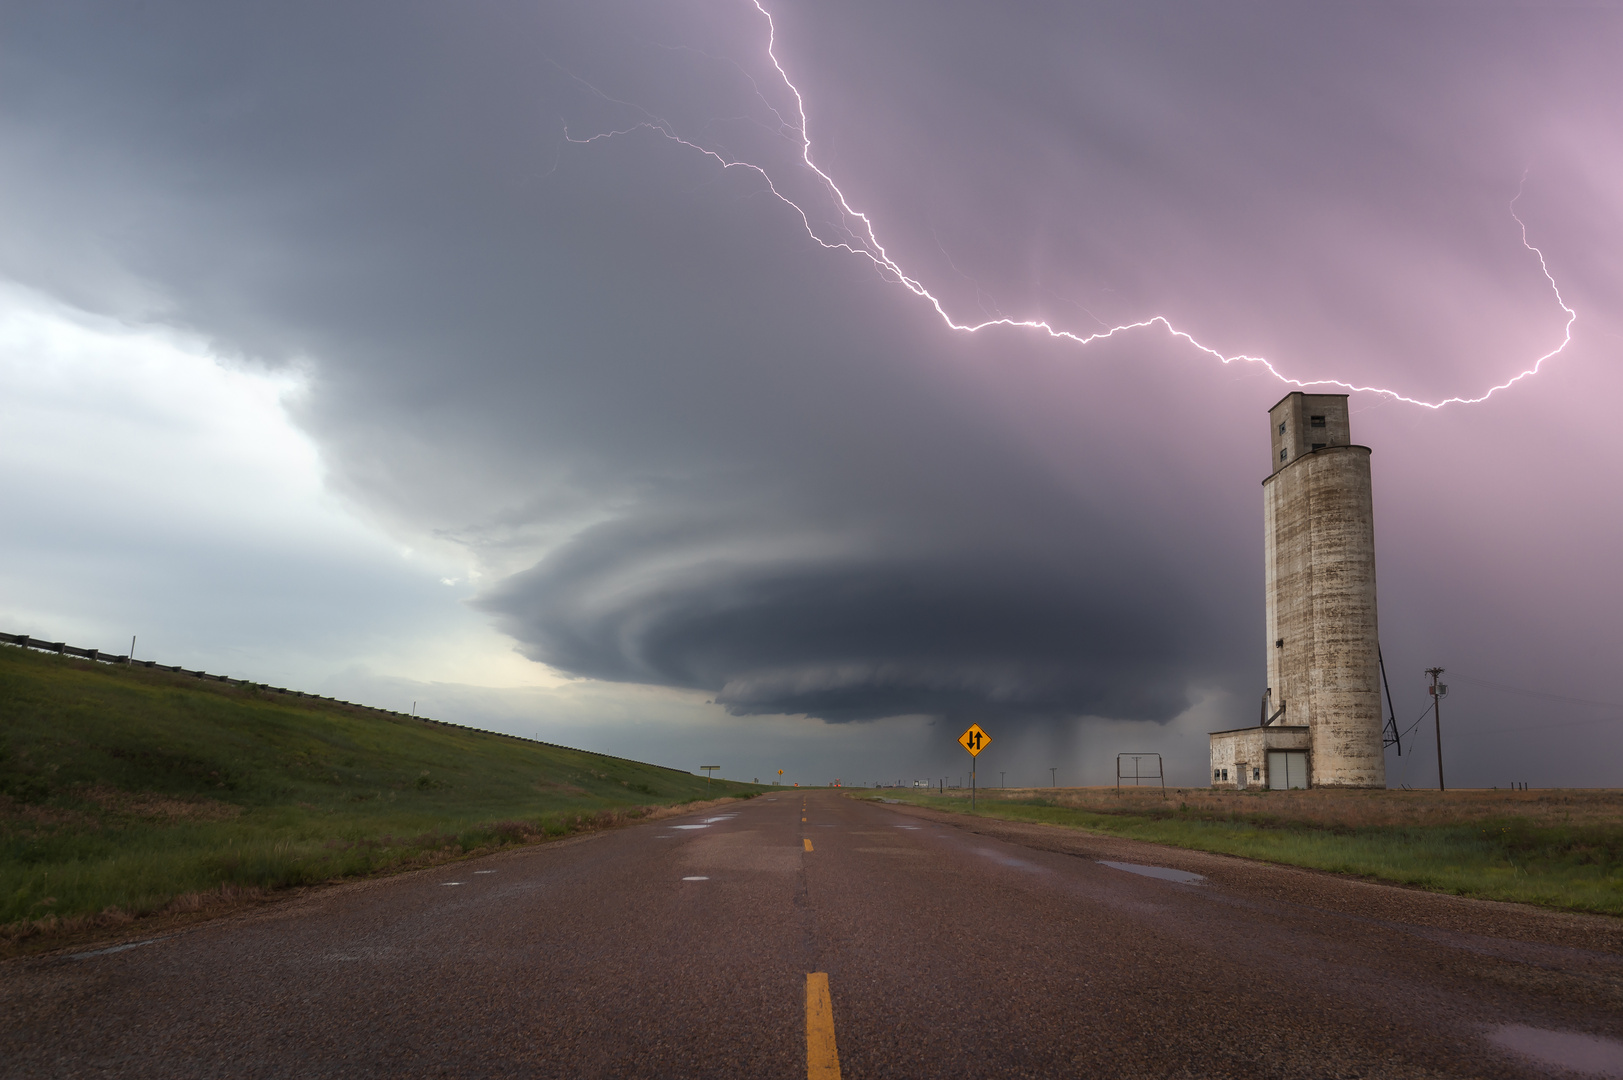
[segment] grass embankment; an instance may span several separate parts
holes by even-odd
[[[1372,878],[1443,892],[1623,916],[1623,793],[1615,790],[1466,791],[1287,791],[1217,792],[1201,789],[1123,791],[1088,789],[982,791],[978,796],[976,814],[1008,820],[1063,825],[1116,836]],[[940,796],[904,791],[885,791],[912,804],[969,813],[968,792]]]
[[[655,807],[749,793],[761,789],[640,763],[369,710],[142,669],[115,667],[0,646],[0,952],[14,952],[26,938],[35,946],[144,916],[173,915],[234,905],[279,889],[408,868],[645,816]]]

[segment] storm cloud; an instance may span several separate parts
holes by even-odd
[[[838,722],[906,715],[1168,721],[1211,693],[1243,724],[1261,680],[1259,482],[1266,470],[1265,409],[1289,388],[1254,363],[1225,364],[1152,326],[1086,346],[1010,328],[962,335],[870,259],[829,245],[863,229],[800,159],[798,101],[766,56],[766,18],[746,1],[703,4],[282,5],[250,14],[209,5],[8,7],[0,67],[0,195],[13,210],[0,233],[0,274],[92,312],[186,328],[246,366],[304,373],[297,419],[320,447],[328,484],[381,529],[464,548],[484,574],[476,606],[530,658],[571,676],[701,691],[738,716],[789,712]],[[1513,197],[1591,328],[1551,381],[1470,413],[1437,414],[1355,394],[1355,438],[1374,445],[1384,619],[1398,654],[1457,634],[1427,622],[1441,592],[1483,666],[1520,648],[1480,628],[1524,609],[1520,592],[1481,583],[1509,558],[1489,504],[1518,464],[1454,465],[1458,447],[1579,439],[1592,477],[1612,476],[1618,452],[1560,423],[1559,394],[1616,382],[1602,371],[1622,270],[1599,252],[1623,237],[1616,189],[1619,16],[1602,8],[983,5],[775,6],[780,60],[805,96],[814,154],[898,259],[961,320],[1042,318],[1084,334],[1161,314],[1226,354],[1267,355],[1292,378],[1338,378],[1427,398],[1485,390],[1559,343],[1564,318],[1510,211]],[[1581,505],[1566,565],[1598,568],[1616,507]],[[1603,599],[1563,580],[1573,623],[1616,633]],[[1423,523],[1453,498],[1467,507],[1441,528]]]

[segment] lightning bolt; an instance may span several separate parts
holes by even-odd
[[[1160,314],[1092,333],[1078,333],[1042,319],[988,318],[975,323],[955,320],[941,300],[893,259],[879,239],[870,215],[855,208],[833,178],[813,161],[806,100],[785,69],[777,53],[777,30],[774,18],[760,0],[750,0],[768,28],[766,54],[781,81],[793,97],[798,124],[787,119],[767,102],[752,78],[744,74],[778,122],[778,135],[797,141],[799,162],[816,177],[840,215],[845,239],[824,239],[804,207],[782,191],[762,165],[730,158],[713,149],[681,137],[671,124],[634,104],[612,98],[572,74],[570,78],[604,100],[636,110],[645,118],[627,127],[575,139],[565,128],[566,140],[583,145],[640,131],[651,132],[711,159],[724,170],[740,169],[757,174],[769,193],[797,214],[809,238],[826,250],[843,252],[869,261],[883,279],[900,286],[930,305],[946,327],[956,332],[972,334],[999,327],[1034,331],[1083,346],[1133,331],[1157,328],[1221,363],[1259,365],[1281,383],[1300,388],[1333,386],[1352,392],[1366,392],[1435,411],[1451,404],[1476,404],[1536,374],[1546,362],[1561,354],[1570,342],[1577,314],[1564,300],[1541,249],[1529,242],[1526,224],[1514,210],[1522,190],[1511,200],[1510,212],[1519,227],[1523,247],[1535,255],[1558,305],[1567,316],[1560,344],[1536,359],[1530,367],[1474,397],[1453,396],[1437,401],[1422,400],[1385,387],[1361,385],[1333,378],[1298,379],[1285,374],[1266,358],[1244,354],[1230,355],[1202,342]]]

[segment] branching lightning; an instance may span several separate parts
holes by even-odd
[[[798,124],[784,117],[757,92],[779,123],[778,134],[797,143],[800,162],[815,176],[841,214],[846,239],[824,239],[804,207],[783,192],[763,166],[734,158],[680,136],[671,124],[632,103],[614,99],[574,76],[575,81],[602,99],[640,112],[645,119],[626,127],[576,139],[565,130],[566,140],[583,145],[640,131],[651,132],[711,159],[724,170],[741,169],[757,174],[769,192],[798,215],[810,239],[827,250],[845,252],[870,261],[883,279],[901,286],[930,305],[948,329],[971,334],[998,327],[1032,330],[1083,346],[1132,331],[1156,327],[1225,365],[1237,363],[1259,365],[1278,381],[1296,388],[1337,387],[1352,392],[1367,392],[1433,410],[1452,404],[1476,404],[1538,373],[1545,362],[1561,354],[1570,342],[1577,314],[1565,301],[1540,249],[1529,242],[1526,225],[1514,209],[1522,191],[1510,203],[1510,213],[1520,228],[1522,245],[1536,257],[1558,305],[1567,316],[1561,343],[1535,360],[1529,368],[1471,398],[1458,396],[1428,402],[1385,387],[1361,385],[1333,378],[1299,379],[1286,375],[1264,356],[1227,355],[1174,325],[1167,316],[1158,314],[1089,334],[1061,328],[1043,319],[988,318],[978,322],[962,322],[952,317],[941,300],[907,272],[888,254],[867,214],[853,207],[834,179],[813,161],[806,102],[777,55],[775,19],[760,0],[750,0],[767,24],[766,56],[794,100]]]

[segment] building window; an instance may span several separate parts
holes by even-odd
[[[1213,775],[1214,782],[1218,781],[1221,777],[1221,770],[1214,768]]]
[[[1274,644],[1276,649],[1283,649],[1284,640],[1283,638],[1276,640]]]
[[[1325,443],[1314,443],[1310,446],[1314,451],[1325,448],[1327,444]]]
[[[1222,770],[1223,776],[1223,780],[1228,782],[1229,778],[1229,774],[1227,769]]]
[[[1287,458],[1287,449],[1283,448],[1280,451],[1280,461],[1284,462]]]
[[[1287,428],[1286,422],[1280,422],[1278,426],[1278,433],[1282,436],[1286,434]]]
[[[1321,428],[1326,426],[1326,417],[1322,416],[1310,416],[1310,427]]]
[[[1260,780],[1260,767],[1253,767],[1252,772],[1252,780]]]

